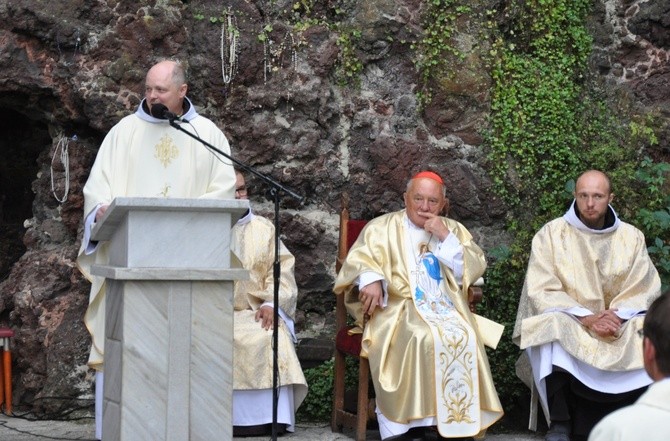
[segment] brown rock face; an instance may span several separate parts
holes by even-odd
[[[480,52],[487,48],[472,43],[483,29],[475,20],[460,24],[461,42],[468,54],[452,77],[439,78],[439,91],[426,109],[419,109],[416,94],[418,80],[409,43],[421,33],[421,2],[414,0],[384,0],[311,2],[315,16],[361,30],[354,52],[363,65],[358,87],[341,86],[342,34],[324,24],[300,27],[283,14],[296,2],[231,0],[223,7],[219,1],[102,1],[66,0],[46,2],[33,0],[0,0],[0,189],[0,325],[15,329],[14,368],[15,402],[36,411],[55,412],[75,402],[46,397],[92,398],[91,373],[86,366],[90,341],[82,319],[88,300],[88,285],[76,268],[75,260],[81,235],[82,189],[103,136],[121,117],[133,112],[142,97],[145,71],[161,57],[176,57],[188,63],[190,96],[201,112],[219,124],[228,137],[235,155],[306,198],[302,205],[285,196],[281,203],[282,238],[297,258],[296,274],[300,289],[297,323],[299,336],[310,344],[300,355],[305,360],[322,359],[332,341],[334,296],[332,290],[340,194],[349,192],[352,216],[369,217],[400,208],[407,179],[419,169],[431,168],[443,173],[449,187],[450,215],[467,225],[485,250],[507,241],[503,225],[507,208],[495,198],[484,165],[481,132],[487,121],[490,82]],[[669,114],[668,0],[629,5],[616,2],[616,11],[595,10],[591,21],[596,43],[592,69],[615,87],[624,89],[644,108],[660,109],[666,120]],[[229,16],[237,24],[237,67],[231,83],[223,80],[221,54],[221,30]],[[270,216],[273,208],[261,183],[249,178],[255,210]],[[668,136],[661,136],[661,150],[668,150]]]

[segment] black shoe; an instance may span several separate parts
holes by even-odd
[[[384,441],[426,441],[426,438],[422,436],[417,437],[415,436],[409,435],[408,433],[404,433],[406,434],[397,435],[387,438],[384,439]]]
[[[425,434],[425,427],[416,427],[409,430],[409,431],[403,434],[397,435],[384,439],[384,441],[426,441]]]
[[[425,437],[427,440],[446,441],[474,441],[474,437],[466,437],[450,438],[446,438],[440,435],[438,428],[436,426],[432,426],[429,430],[434,433],[434,435]]]
[[[233,426],[233,437],[256,437],[270,435],[272,434],[272,423],[257,425],[247,426]],[[278,423],[277,428],[277,435],[283,435],[286,431],[287,425],[285,424]]]

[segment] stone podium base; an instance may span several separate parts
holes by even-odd
[[[233,281],[235,270],[205,270],[127,269],[97,267],[97,271],[107,276],[106,313],[105,371],[103,414],[103,437],[105,441],[120,441],[143,440],[190,441],[231,440],[232,434]],[[151,280],[161,278],[176,279],[180,276],[199,280]]]

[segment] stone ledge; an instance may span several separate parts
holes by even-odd
[[[320,338],[305,338],[300,340],[296,347],[296,351],[302,367],[304,369],[313,368],[332,358],[334,353],[334,341],[330,339]]]

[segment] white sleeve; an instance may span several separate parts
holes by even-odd
[[[95,218],[98,211],[102,204],[98,204],[89,214],[85,219],[84,224],[84,231],[83,242],[85,245],[84,253],[87,255],[94,253],[97,249],[99,245],[99,241],[91,241],[91,231],[92,227],[95,222]]]
[[[459,286],[462,282],[464,266],[463,253],[463,247],[458,238],[454,234],[450,233],[440,244],[439,242],[435,255],[439,261],[451,269]]]

